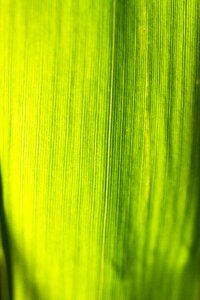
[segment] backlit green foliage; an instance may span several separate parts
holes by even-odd
[[[0,268],[7,264],[7,272],[2,272],[1,283],[2,297],[7,298],[7,286],[14,300],[102,300],[199,300],[200,159],[200,125],[199,14],[200,0],[27,0],[0,0],[0,155],[2,183],[1,208],[2,248],[0,254]]]

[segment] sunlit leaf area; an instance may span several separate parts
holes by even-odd
[[[0,299],[5,300],[200,300],[200,0],[0,0],[0,206]]]

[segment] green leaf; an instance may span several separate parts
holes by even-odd
[[[200,206],[200,43],[200,0],[166,0],[162,1],[146,0],[41,0],[0,0],[0,155],[2,182],[1,216],[2,246],[0,259],[7,267],[0,280],[4,299],[78,300],[95,299],[116,300],[195,300],[200,299],[199,252]]]

